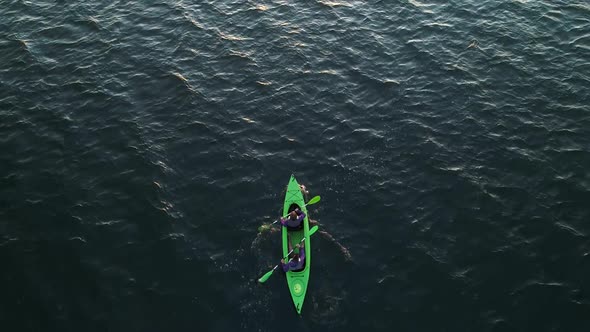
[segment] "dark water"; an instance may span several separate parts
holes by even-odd
[[[587,1],[347,1],[308,0],[296,1],[6,1],[0,7],[0,331],[589,331],[590,324],[590,6]],[[291,173],[323,200],[309,210],[327,234],[315,235],[311,282],[301,318],[295,315],[283,276],[275,275],[263,286],[253,281],[281,258],[277,233],[256,231],[278,215],[285,187]]]

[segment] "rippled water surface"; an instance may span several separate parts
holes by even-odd
[[[4,331],[590,331],[590,6],[587,1],[426,1],[270,0],[250,1],[6,1],[0,4],[0,321]],[[281,258],[278,231],[258,229],[279,215],[286,184],[291,173],[323,200],[309,209],[323,233],[314,234],[311,279],[301,318],[295,314],[283,275],[276,274],[263,286],[254,281]]]

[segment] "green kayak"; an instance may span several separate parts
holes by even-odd
[[[306,208],[304,198],[301,192],[299,184],[292,174],[287,188],[284,202],[283,215],[286,215],[296,208],[300,208],[306,215],[303,221],[303,228],[299,230],[288,230],[287,227],[282,227],[282,237],[283,257],[287,256],[289,252],[288,242],[290,239],[292,247],[301,242],[305,236],[304,246],[305,244],[305,264],[302,270],[296,271],[290,271],[286,273],[286,277],[288,285],[297,313],[301,313],[302,308],[307,289],[310,271],[311,257],[311,249],[309,233],[309,222]]]

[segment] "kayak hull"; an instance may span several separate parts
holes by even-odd
[[[287,214],[296,207],[299,207],[306,215],[303,221],[303,228],[300,230],[288,230],[287,227],[282,227],[282,240],[283,258],[289,253],[289,240],[293,248],[305,237],[304,243],[300,243],[305,246],[305,265],[302,270],[296,271],[290,271],[286,273],[287,284],[297,313],[300,314],[302,309],[307,289],[310,274],[311,256],[311,243],[309,235],[309,223],[307,210],[305,206],[304,198],[297,181],[293,175],[291,175],[284,200],[283,215]]]

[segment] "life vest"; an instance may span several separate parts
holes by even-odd
[[[298,265],[296,265],[290,269],[291,271],[296,270],[294,271],[302,269],[305,263],[305,258],[303,257],[299,257],[297,264]]]
[[[286,222],[286,225],[289,227],[295,228],[300,226],[303,220],[303,218],[299,218],[299,216],[294,220],[289,217]]]
[[[305,250],[302,248],[300,248],[299,252],[299,256],[297,261],[291,261],[297,264],[294,264],[296,265],[290,267],[290,270],[293,271],[301,270],[304,267],[305,263],[305,259],[306,255],[305,254]]]
[[[289,228],[293,229],[297,229],[301,227],[304,219],[305,217],[305,215],[302,211],[298,210],[296,211],[297,215],[297,218],[292,220],[290,216],[288,216],[285,222],[286,226]]]

